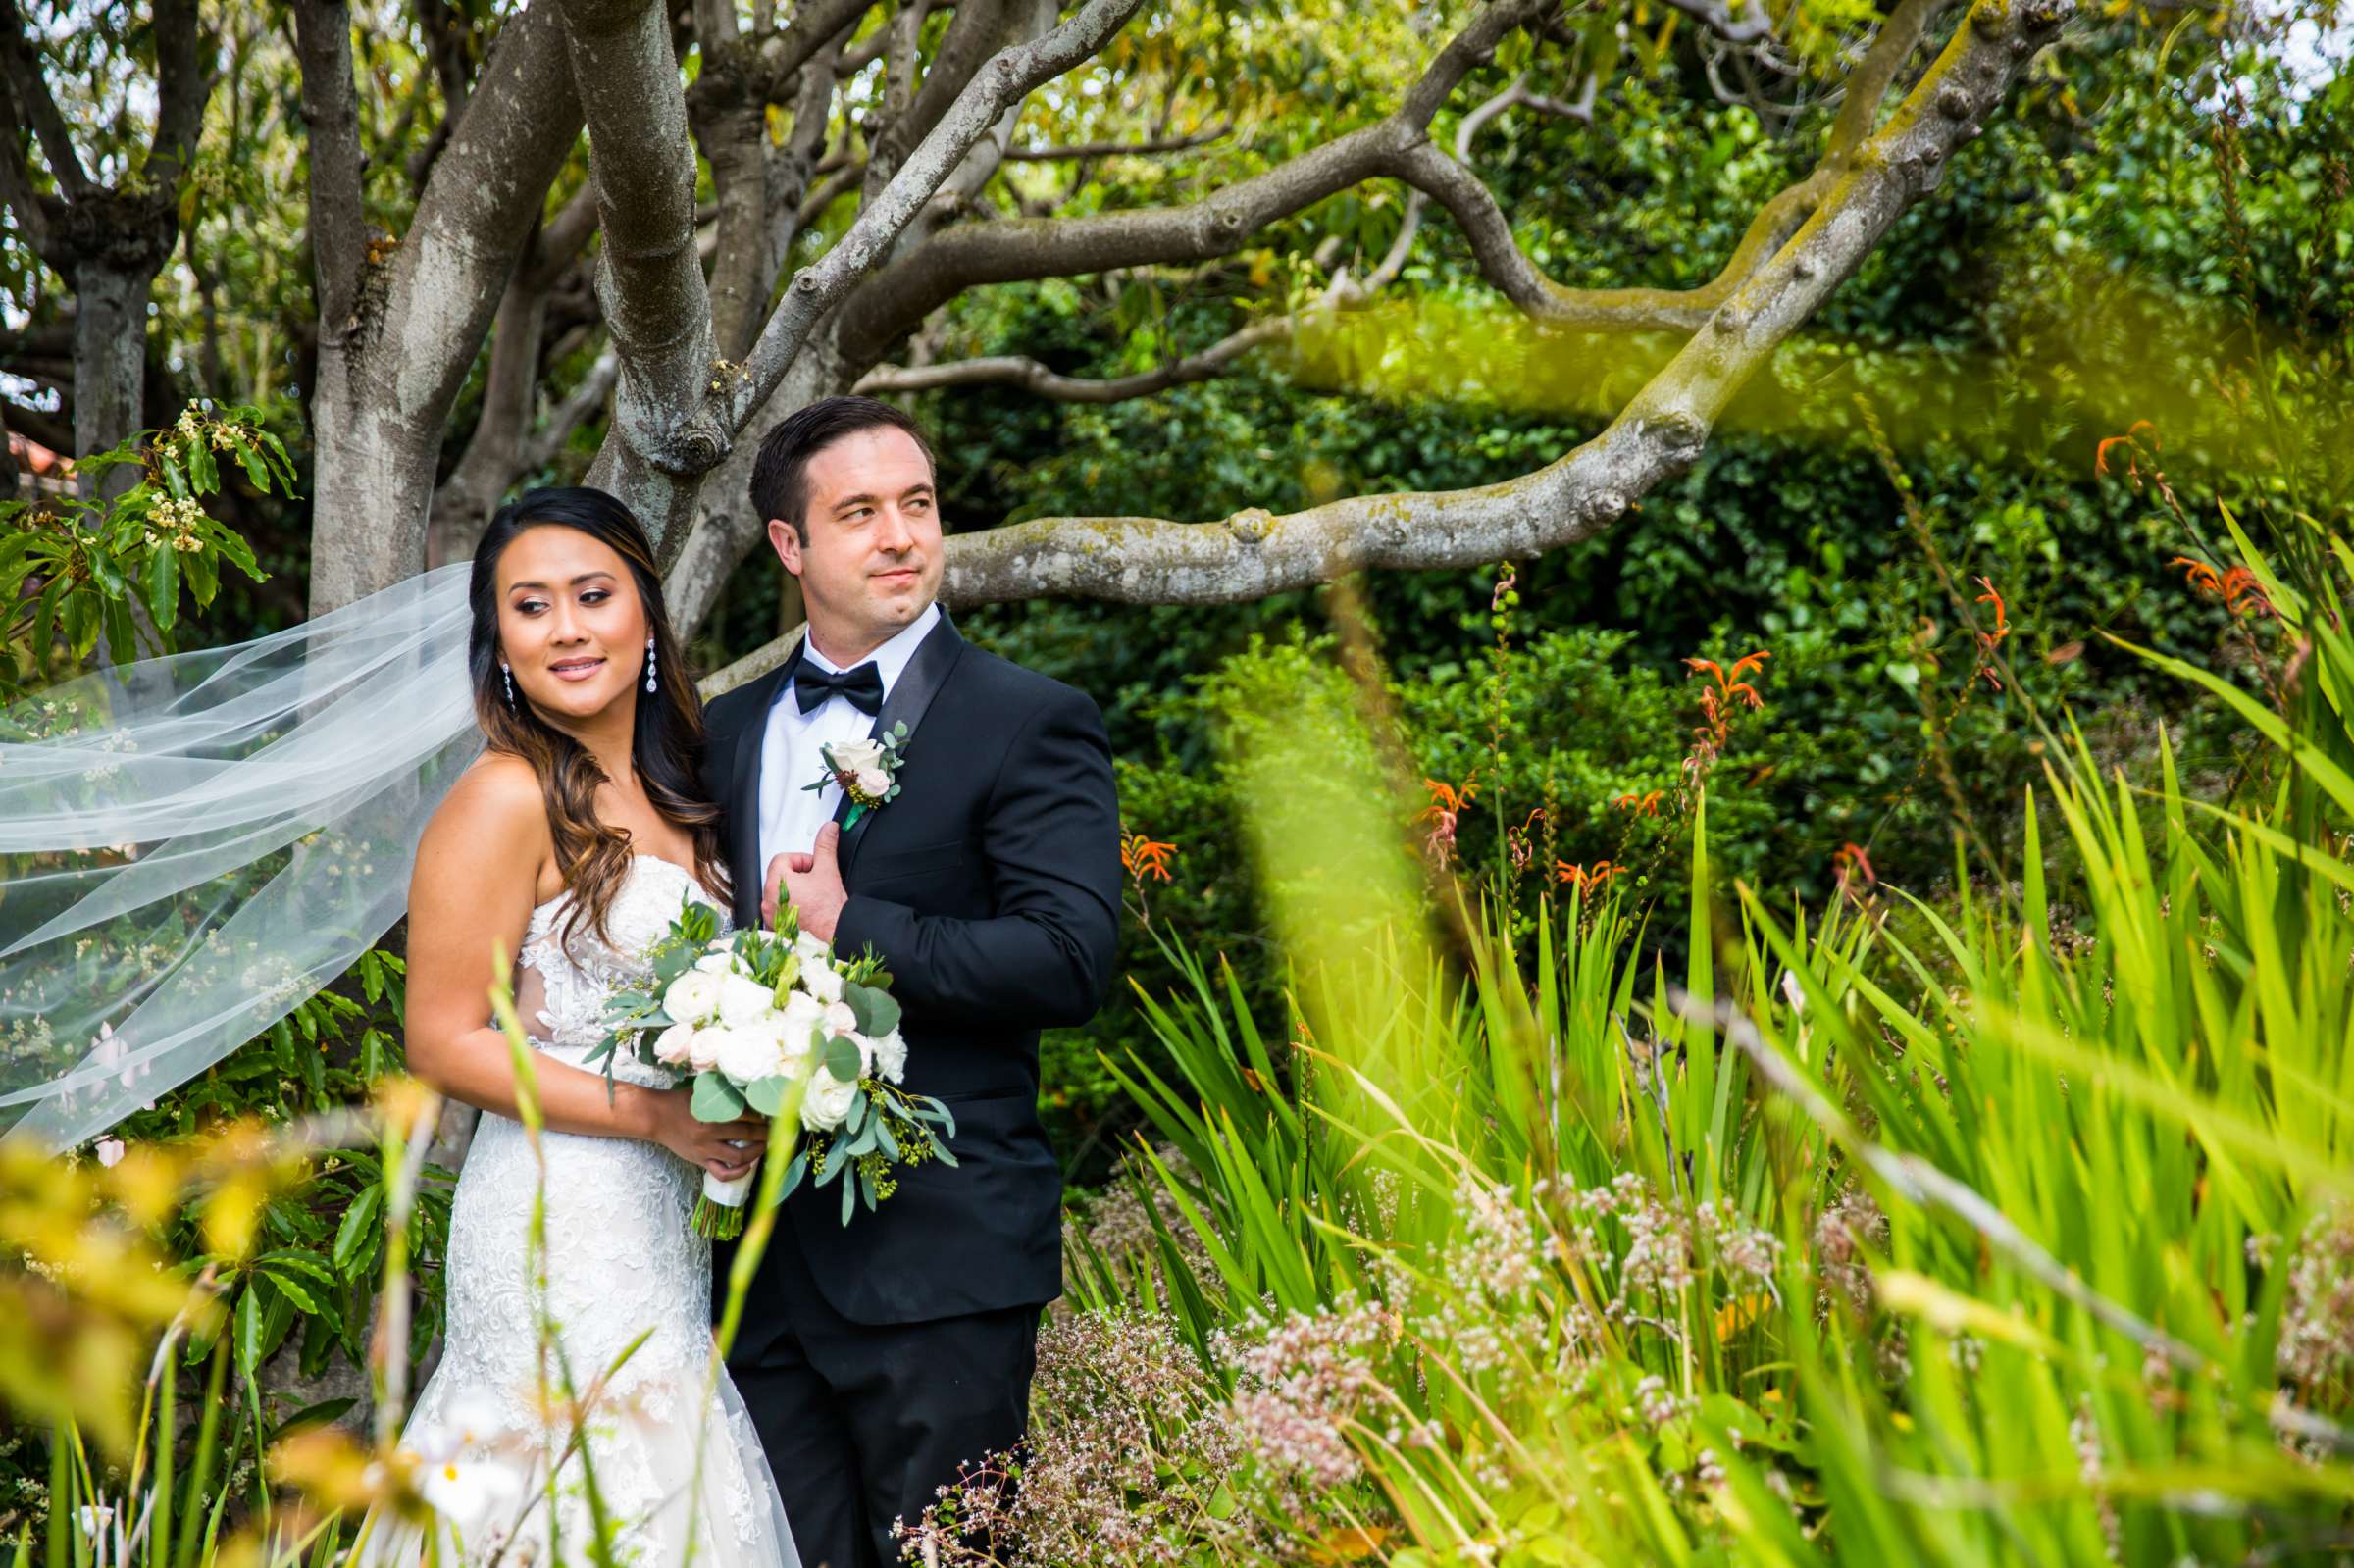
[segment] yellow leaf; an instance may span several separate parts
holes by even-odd
[[[1359,1561],[1376,1555],[1391,1533],[1382,1527],[1347,1527],[1324,1535],[1310,1547],[1310,1560],[1319,1563],[1344,1563]]]

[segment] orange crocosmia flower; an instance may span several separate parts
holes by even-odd
[[[1614,803],[1617,807],[1647,815],[1656,816],[1663,791],[1658,788],[1639,794],[1632,791],[1622,793],[1614,798]]]
[[[1838,870],[1838,881],[1843,887],[1852,880],[1859,879],[1868,885],[1876,885],[1876,877],[1866,850],[1851,841],[1842,844],[1834,856],[1834,862]]]
[[[2001,640],[2008,635],[2007,607],[2003,598],[1987,577],[1981,576],[1975,580],[1984,590],[1973,602],[1992,605],[1995,621],[1994,631],[1990,633],[1980,633],[1990,644]]]
[[[1140,833],[1123,832],[1120,850],[1123,867],[1131,878],[1140,882],[1149,875],[1166,883],[1172,879],[1167,862],[1176,849],[1174,842],[1153,840]]]
[[[1438,780],[1426,779],[1423,784],[1432,796],[1432,802],[1421,815],[1429,820],[1457,816],[1476,795],[1475,774],[1458,787]]]
[[[2203,596],[2222,598],[2224,592],[2221,579],[2212,567],[2188,557],[2176,556],[2166,564],[2171,567],[2181,567],[2184,571],[2187,585]]]

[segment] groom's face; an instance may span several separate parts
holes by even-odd
[[[853,432],[824,446],[810,457],[804,473],[807,499],[803,531],[795,531],[787,520],[770,520],[769,534],[786,568],[799,579],[813,632],[831,658],[859,658],[917,618],[938,594],[943,569],[942,535],[932,466],[917,443],[896,428],[879,427]]]

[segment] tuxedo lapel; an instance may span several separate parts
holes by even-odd
[[[765,750],[769,717],[777,694],[793,676],[806,637],[783,663],[753,686],[750,717],[738,740],[727,796],[736,923],[741,927],[757,924],[765,870],[760,857],[762,784],[761,759]]]
[[[909,767],[925,765],[914,753],[914,737],[924,718],[947,681],[965,646],[944,608],[939,624],[927,634],[890,691],[870,731],[870,737],[879,739],[902,722],[908,728]],[[888,806],[862,813],[857,822],[844,830],[837,857],[846,881],[858,848],[880,810],[892,809]],[[845,792],[834,816],[838,825],[847,815],[850,803]]]

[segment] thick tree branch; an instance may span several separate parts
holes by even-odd
[[[319,318],[332,330],[343,329],[350,318],[369,242],[362,196],[363,161],[352,71],[348,0],[295,0],[294,19],[300,64],[302,112],[308,134],[310,231]]]
[[[1799,230],[1753,274],[1603,432],[1542,471],[1504,483],[1460,491],[1350,498],[1281,518],[1255,509],[1216,522],[1188,525],[1148,518],[1045,519],[949,539],[944,600],[960,606],[1052,595],[1155,603],[1230,603],[1308,585],[1362,568],[1434,569],[1527,557],[1590,537],[1614,522],[1655,486],[1690,465],[1731,398],[1871,251],[1901,215],[1937,184],[1954,150],[1974,135],[2025,64],[2074,11],[2073,0],[1982,0],[1885,126],[1865,141]],[[773,643],[706,683],[749,677],[786,651]]]
[[[16,117],[31,128],[60,192],[70,203],[93,193],[97,188],[83,167],[65,120],[47,86],[38,52],[26,30],[26,24],[17,0],[0,0],[0,70],[5,72]]]
[[[148,181],[176,191],[193,157],[212,84],[203,60],[200,20],[195,0],[156,0],[153,17],[158,81],[157,96],[158,120],[150,144]]]
[[[1248,326],[1204,350],[1148,372],[1113,379],[1094,379],[1061,376],[1034,359],[1021,356],[994,356],[912,368],[881,367],[861,378],[854,390],[868,394],[904,393],[958,386],[1006,385],[1056,401],[1106,404],[1157,393],[1171,386],[1214,379],[1235,359],[1263,344],[1288,338],[1292,330],[1289,319],[1277,318]]]
[[[562,7],[572,71],[589,136],[603,238],[597,291],[623,371],[614,428],[632,455],[674,476],[699,474],[725,453],[728,436],[703,412],[715,360],[710,297],[695,243],[695,159],[689,135],[688,110],[664,6],[651,0],[570,0]]]
[[[702,68],[686,100],[697,142],[710,169],[717,199],[715,250],[709,280],[714,344],[720,357],[740,356],[749,344],[765,311],[777,265],[770,257],[770,150],[766,122],[766,74],[756,50],[739,37],[733,0],[696,0],[695,14]]]
[[[1234,127],[1230,122],[1222,123],[1194,133],[1132,141],[1106,141],[1042,146],[1015,145],[1008,148],[1003,156],[1009,161],[1044,161],[1088,160],[1118,156],[1150,156],[1187,151],[1213,143],[1232,133]]]
[[[14,134],[0,136],[0,197],[34,252],[46,259],[55,251],[55,225],[63,216],[63,202],[36,190],[21,140]],[[0,71],[0,114],[5,114],[10,123],[22,123],[27,116],[16,93],[12,73]]]

